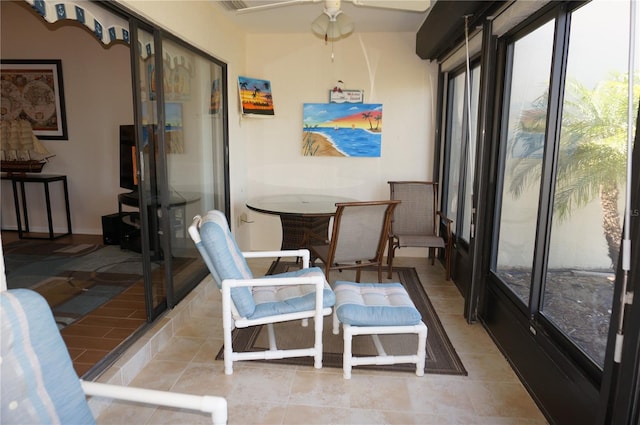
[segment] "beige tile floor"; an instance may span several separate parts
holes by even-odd
[[[234,373],[230,377],[224,374],[222,362],[213,360],[222,343],[221,327],[216,323],[220,314],[219,291],[211,289],[202,290],[191,297],[189,306],[181,313],[174,312],[175,319],[170,332],[163,331],[142,349],[140,343],[124,356],[130,362],[117,364],[103,375],[103,381],[136,370],[126,383],[132,386],[225,397],[229,403],[229,424],[474,424],[519,425],[548,424],[542,414],[486,332],[480,324],[467,325],[462,314],[464,301],[453,283],[445,281],[443,269],[423,258],[397,257],[398,266],[414,266],[451,340],[468,372],[468,376],[453,376],[429,374],[419,377],[412,373],[398,372],[375,372],[354,368],[351,380],[343,380],[341,369],[270,365],[260,362],[240,362],[234,364]],[[201,424],[212,423],[206,415],[171,409],[149,407],[114,402],[99,409],[98,424]],[[264,274],[269,264],[263,260],[252,260],[250,264],[256,275]],[[166,329],[169,318],[163,318],[157,329]],[[136,360],[144,349],[148,362]],[[211,281],[204,281],[201,286],[212,287]],[[131,367],[131,363],[141,365],[139,371]]]

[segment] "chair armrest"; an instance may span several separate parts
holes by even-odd
[[[100,383],[80,380],[82,388],[86,395],[138,402],[149,404],[194,410],[211,414],[213,424],[218,425],[223,425],[227,423],[227,402],[225,398],[213,396],[200,396],[188,394],[154,390]]]
[[[280,257],[302,257],[302,268],[308,268],[310,260],[310,253],[308,249],[300,249],[296,250],[288,250],[266,251],[251,251],[242,253],[245,258],[257,258]]]
[[[440,218],[444,221],[448,223],[453,223],[453,220],[449,218],[440,211],[438,211],[437,210],[436,215],[440,216]]]
[[[324,289],[325,280],[324,275],[320,275],[316,276],[290,277],[275,277],[266,279],[264,278],[238,279],[226,279],[222,281],[222,289],[228,288],[248,286],[252,287],[269,286],[311,285],[312,284],[317,286],[321,289]]]
[[[444,215],[441,211],[437,211],[436,214],[437,215],[439,216],[442,221],[444,221],[447,228],[447,236],[450,236],[451,234],[451,225],[453,222],[453,220]]]

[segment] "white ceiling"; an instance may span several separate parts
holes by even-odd
[[[263,9],[241,12],[229,10],[218,0],[210,0],[215,2],[222,12],[233,22],[250,33],[291,33],[310,32],[311,22],[323,12],[325,2],[320,0],[312,0]],[[355,23],[354,33],[361,32],[417,32],[421,26],[429,12],[415,12],[376,7],[354,5],[351,1],[343,0],[341,4],[341,11]],[[247,6],[254,6],[278,3],[283,1],[263,0],[243,0]]]

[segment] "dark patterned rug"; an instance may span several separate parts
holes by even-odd
[[[467,372],[449,339],[422,285],[414,268],[406,267],[394,267],[394,277],[390,281],[397,281],[402,283],[419,311],[428,329],[425,373],[436,374],[467,375]],[[274,325],[278,348],[284,349],[313,346],[313,326],[302,327],[299,320]],[[324,323],[323,338],[323,367],[342,368],[343,334],[333,336],[331,316],[327,316]],[[233,343],[235,351],[262,351],[268,348],[266,327],[259,326],[250,328],[235,329],[233,333]],[[391,355],[416,353],[417,348],[417,335],[381,335],[380,339],[387,353]],[[354,336],[353,343],[353,354],[358,355],[377,355],[370,335]],[[365,365],[355,367],[365,369],[415,372],[415,364],[397,364],[393,365]],[[313,366],[313,357],[301,357],[265,361],[277,363]],[[280,262],[269,270],[274,274],[298,268],[298,264],[287,262]],[[375,282],[378,273],[372,268],[363,272],[361,282]],[[331,277],[337,280],[353,280],[352,271],[345,271],[341,273],[334,272]],[[223,359],[223,349],[221,348],[216,358],[218,360]]]

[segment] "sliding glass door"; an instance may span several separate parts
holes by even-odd
[[[188,228],[194,216],[215,208],[224,211],[229,209],[228,183],[226,91],[226,66],[212,58],[159,31],[137,28],[135,40],[136,76],[136,127],[139,170],[138,196],[140,208],[143,253],[146,267],[146,293],[148,308],[153,318],[162,311],[177,304],[208,272],[194,244],[188,235]]]
[[[190,51],[175,41],[162,37],[162,45],[164,57],[163,66],[166,81],[164,93],[164,154],[168,187],[168,198],[165,204],[167,218],[164,230],[171,254],[172,291],[175,299],[179,299],[190,290],[194,282],[202,273],[202,263],[197,249],[187,233],[187,228],[196,214],[202,214],[211,209],[227,211],[225,203],[225,127],[226,118],[225,113],[226,95],[224,91],[226,76],[221,65]]]

